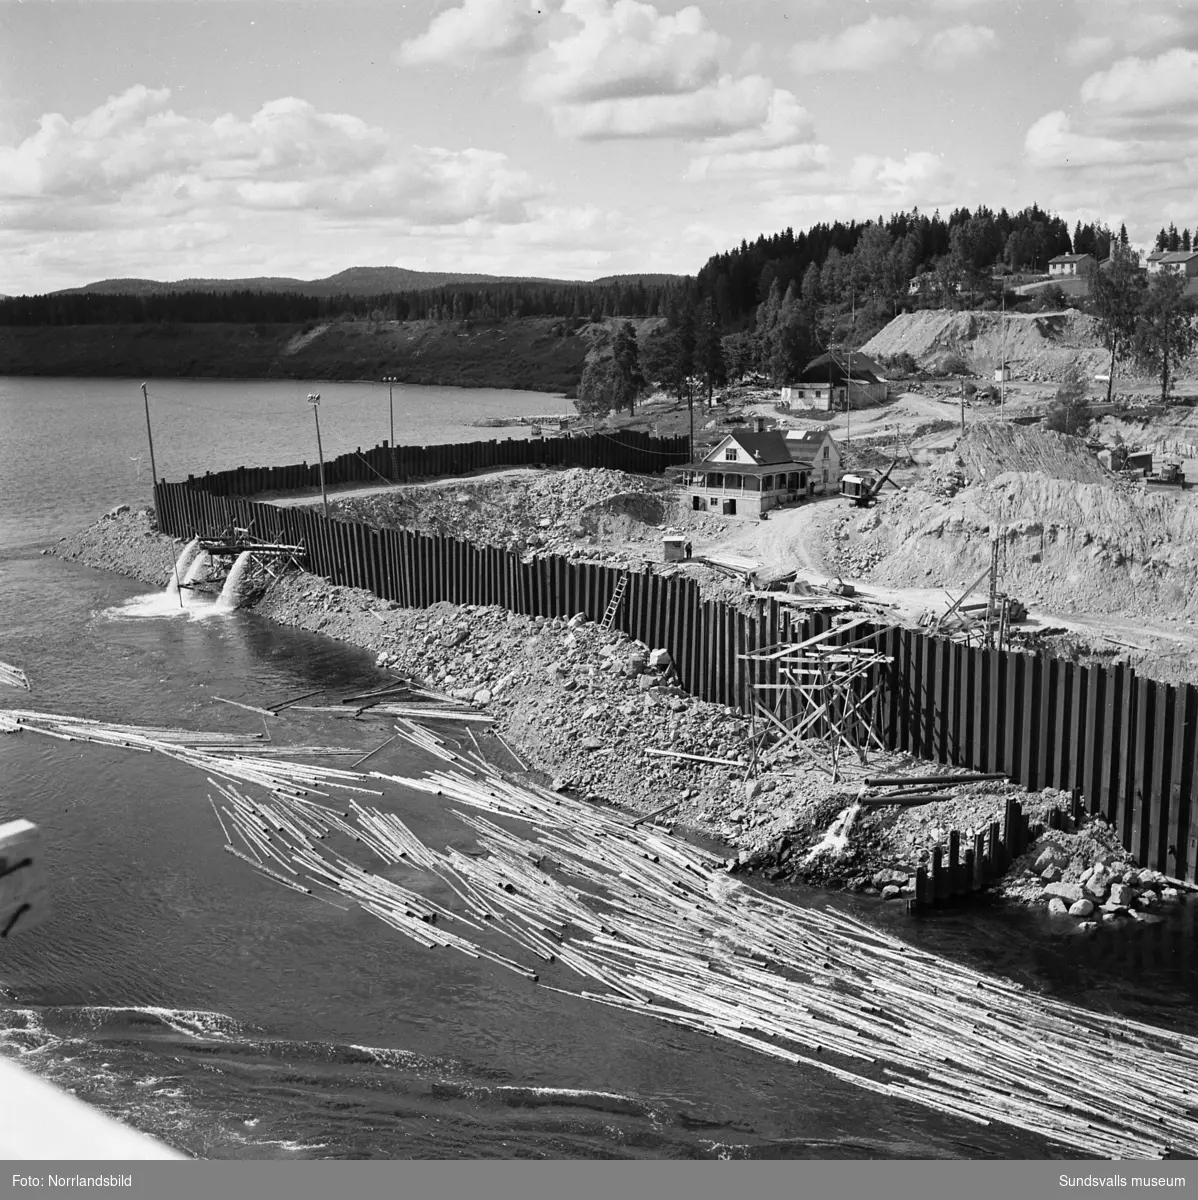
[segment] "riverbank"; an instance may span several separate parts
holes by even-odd
[[[284,625],[310,630],[371,651],[381,669],[421,681],[486,711],[524,766],[545,783],[594,803],[617,805],[721,846],[730,869],[758,873],[778,883],[810,884],[904,900],[914,893],[914,875],[955,827],[965,838],[1002,818],[1008,796],[1017,795],[1034,823],[1068,800],[1051,789],[1030,796],[1015,786],[997,782],[950,787],[946,800],[914,808],[870,806],[855,812],[846,838],[830,843],[825,834],[851,810],[865,775],[928,769],[910,756],[873,754],[867,766],[852,761],[834,783],[816,743],[796,758],[750,769],[754,742],[752,722],[738,710],[692,698],[678,686],[666,657],[618,632],[605,632],[584,618],[528,618],[492,607],[439,604],[427,610],[402,609],[367,592],[333,585],[302,571],[280,577],[256,607],[258,615]],[[54,547],[60,557],[164,587],[181,546],[153,530],[151,512],[122,507]],[[1005,891],[1018,902],[1047,904],[1058,895],[1049,886],[1071,881],[1101,857],[1108,877],[1122,883],[1135,866],[1098,825],[1071,845],[1068,864],[1017,863]],[[503,769],[513,769],[513,760],[500,741],[483,741]]]
[[[0,375],[106,378],[161,378],[351,380],[391,378],[406,384],[512,389],[558,393],[572,392],[579,381],[589,342],[575,332],[572,322],[549,318],[517,318],[492,322],[366,321],[290,324],[178,323],[59,326],[0,326]]]

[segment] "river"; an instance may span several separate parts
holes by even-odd
[[[979,1127],[691,1032],[548,991],[487,963],[422,949],[360,910],[345,912],[278,887],[224,852],[200,773],[164,758],[24,735],[0,736],[0,821],[23,815],[45,834],[54,913],[38,930],[0,944],[0,1051],[189,1154],[213,1157],[1002,1157],[1035,1158],[1064,1153],[1041,1138],[1001,1126]],[[199,619],[135,619],[127,606],[145,587],[41,554],[56,539],[120,502],[148,502],[144,412],[136,383],[0,379],[0,435],[7,451],[0,483],[0,658],[28,671],[34,693],[4,690],[0,705],[119,721],[238,732],[260,729],[254,717],[214,698],[261,704],[323,686],[369,686],[380,678],[369,655],[316,635],[275,627],[247,611]],[[1187,906],[1165,923],[1080,937],[1028,912],[952,911],[914,921],[879,902],[793,891],[796,921],[806,905],[838,904],[930,948],[1083,1004],[1198,1033],[1194,909]],[[320,390],[327,454],[386,437],[387,390],[365,386],[151,382],[158,473],[172,479],[202,470],[311,458],[308,390]],[[397,439],[430,441],[494,435],[464,424],[480,416],[546,412],[567,402],[532,394],[396,388]],[[276,738],[366,750],[380,742],[379,727],[298,714],[275,724]],[[463,830],[431,796],[395,791],[386,801],[431,845],[453,844]],[[411,775],[435,765],[416,750],[390,748],[384,771]]]

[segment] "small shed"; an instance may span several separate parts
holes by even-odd
[[[999,383],[1012,381],[1012,372],[1010,367],[1000,367],[994,369],[994,382]]]
[[[687,539],[683,536],[669,535],[663,537],[664,562],[683,561],[687,557],[686,552]]]
[[[1153,451],[1138,451],[1128,453],[1126,461],[1126,469],[1133,472],[1142,472],[1147,475],[1153,471]]]

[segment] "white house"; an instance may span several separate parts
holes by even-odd
[[[1164,269],[1176,271],[1187,277],[1193,277],[1198,276],[1198,251],[1173,251],[1162,253],[1158,256],[1150,256],[1149,270],[1154,273]]]
[[[1070,277],[1084,274],[1089,269],[1093,269],[1096,265],[1096,261],[1093,255],[1087,253],[1079,254],[1058,255],[1050,260],[1048,266],[1050,277]]]
[[[680,472],[679,481],[694,510],[716,512],[722,515],[756,517],[774,507],[801,499],[812,493],[814,468],[809,460],[796,461],[785,437],[778,431],[765,432],[760,417],[753,431],[735,431],[726,436],[700,460],[686,465]]]
[[[812,464],[811,493],[832,495],[838,493],[841,468],[841,451],[829,431],[809,430],[791,430],[786,433],[786,440],[793,458]]]

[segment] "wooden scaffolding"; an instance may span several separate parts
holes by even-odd
[[[776,758],[799,749],[799,743],[816,739],[823,741],[829,750],[832,779],[839,780],[843,755],[847,750],[865,765],[870,749],[886,750],[878,729],[878,710],[886,668],[894,659],[878,650],[878,641],[892,626],[843,641],[839,639],[872,623],[866,618],[855,618],[804,641],[771,647],[743,658],[774,665],[777,680],[754,684],[754,716],[764,722],[758,749],[770,738],[769,757]]]

